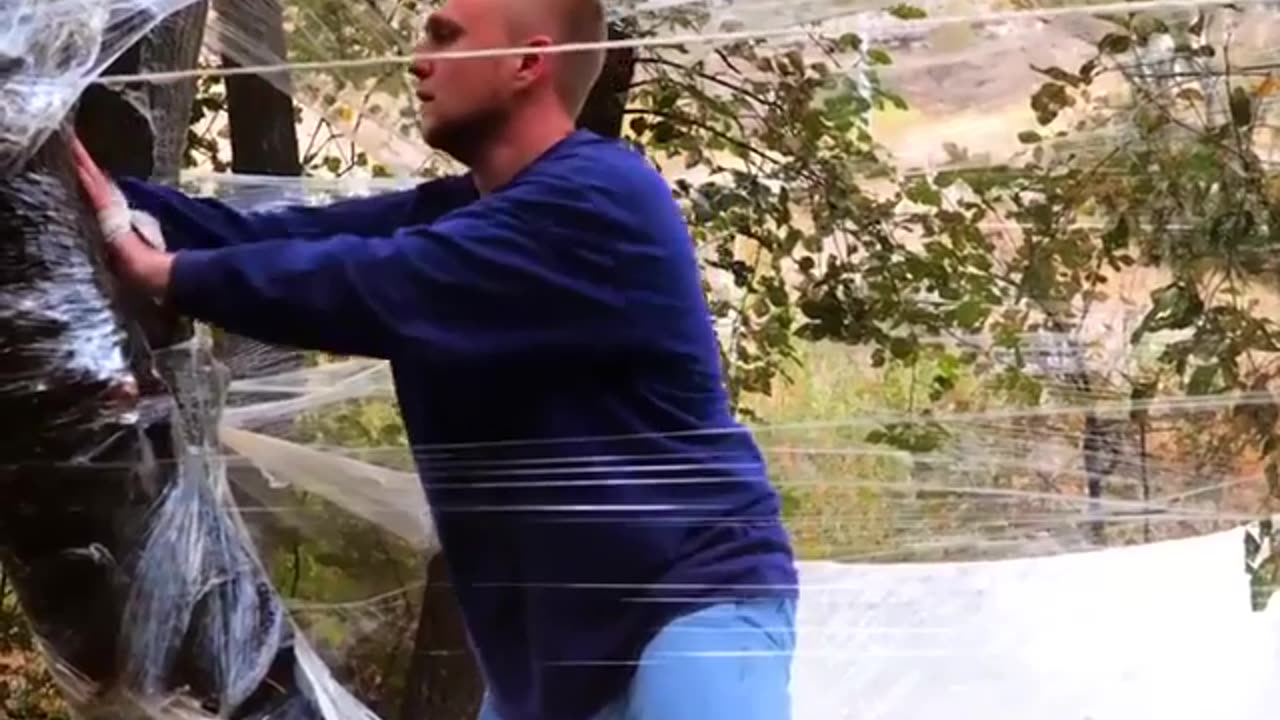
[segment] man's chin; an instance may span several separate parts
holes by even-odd
[[[423,127],[423,137],[428,146],[436,150],[447,154],[463,164],[469,164],[474,158],[476,150],[483,134],[481,125],[473,122],[424,122]]]
[[[438,124],[424,124],[421,129],[423,138],[427,144],[429,146],[436,150],[447,151],[445,145],[449,145],[449,140],[451,133],[444,129]]]
[[[439,123],[419,118],[418,127],[419,131],[426,144],[434,149],[439,149],[436,144],[439,138]]]

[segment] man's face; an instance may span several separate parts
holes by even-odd
[[[480,147],[490,140],[506,121],[513,95],[513,69],[519,61],[515,55],[475,58],[418,59],[413,65],[412,74],[417,80],[417,94],[421,104],[421,124],[424,137],[429,145],[450,154],[467,164]],[[509,47],[513,43],[502,5],[505,0],[447,0],[443,7],[428,18],[423,39],[418,48],[419,52],[430,53],[480,50]]]

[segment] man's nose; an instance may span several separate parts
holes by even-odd
[[[421,45],[415,48],[415,58],[410,69],[410,74],[419,80],[424,80],[430,77],[434,70],[434,61],[428,58],[422,56],[428,51]]]

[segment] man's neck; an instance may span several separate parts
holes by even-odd
[[[550,120],[544,115],[539,118],[525,118],[513,117],[508,128],[470,166],[474,183],[481,194],[487,194],[504,185],[557,144],[573,133],[575,129],[574,123],[562,114]]]

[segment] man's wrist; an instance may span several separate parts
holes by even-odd
[[[128,283],[148,295],[160,300],[168,294],[172,276],[173,259],[171,254],[152,248],[135,230],[121,234],[108,246],[113,252],[120,273]]]
[[[174,256],[169,253],[157,251],[149,253],[150,257],[145,283],[149,292],[158,299],[164,300],[170,293],[173,277]]]

